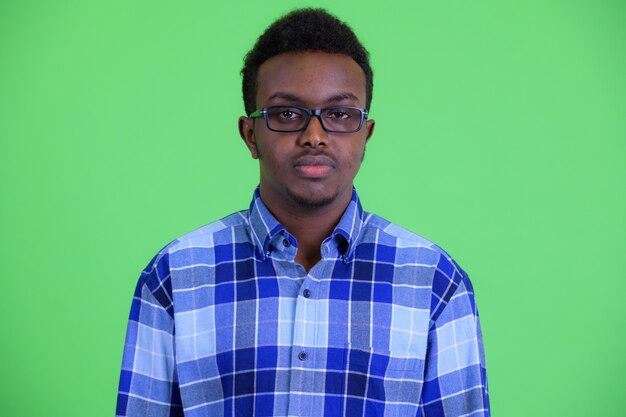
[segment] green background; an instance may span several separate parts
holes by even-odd
[[[371,53],[376,81],[371,115],[378,124],[356,184],[366,208],[441,244],[469,272],[475,286],[484,331],[493,415],[498,416],[625,416],[626,282],[626,1],[439,1],[371,2],[347,0],[297,3],[324,6],[350,23]],[[160,247],[182,234],[248,205],[258,178],[257,162],[250,158],[236,131],[237,117],[243,113],[239,72],[244,54],[269,22],[292,7],[282,2],[101,0],[97,1],[0,1],[0,133],[1,239],[0,306],[1,414],[8,416],[113,416],[125,329],[132,293],[140,271]]]

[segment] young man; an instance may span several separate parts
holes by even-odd
[[[247,116],[239,119],[239,131],[253,158],[260,160],[260,184],[248,209],[203,227],[172,242],[154,258],[141,275],[131,309],[120,382],[117,416],[489,416],[486,374],[480,327],[472,287],[466,274],[446,253],[430,242],[364,210],[352,185],[375,125],[366,115],[372,98],[372,76],[367,53],[348,26],[321,10],[305,9],[287,14],[267,29],[247,56],[243,72],[243,91]]]

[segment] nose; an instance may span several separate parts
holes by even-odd
[[[326,146],[328,139],[328,135],[321,123],[320,116],[312,115],[306,128],[304,131],[302,131],[298,139],[301,146],[308,146],[313,147]]]

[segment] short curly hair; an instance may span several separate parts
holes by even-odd
[[[251,114],[256,110],[257,74],[260,66],[269,59],[282,53],[293,52],[318,51],[341,54],[349,56],[364,70],[366,81],[366,108],[370,108],[373,86],[373,73],[369,63],[369,53],[360,42],[350,27],[323,9],[317,8],[304,8],[295,10],[283,16],[270,25],[257,40],[253,48],[246,54],[241,72],[243,98],[246,114]]]

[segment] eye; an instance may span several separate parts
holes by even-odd
[[[269,119],[272,123],[277,123],[285,125],[292,125],[300,123],[304,120],[303,112],[297,108],[291,107],[274,107],[270,108],[267,114]]]
[[[279,117],[286,120],[292,120],[301,117],[300,114],[297,113],[291,110],[283,110],[278,114],[278,118]]]
[[[340,120],[344,120],[348,119],[352,117],[350,114],[345,111],[341,109],[337,109],[328,112],[327,117],[333,119]]]

